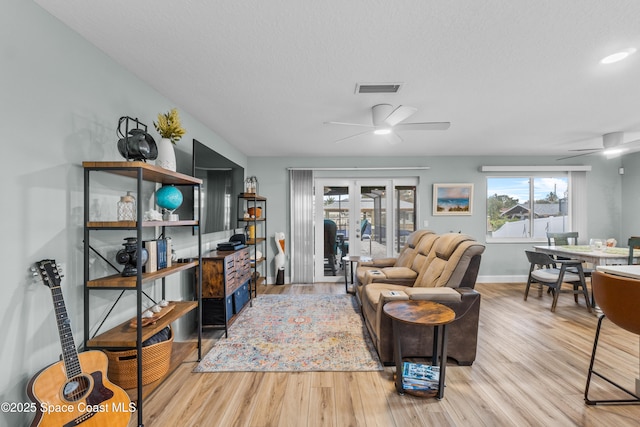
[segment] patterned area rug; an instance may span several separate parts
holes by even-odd
[[[259,295],[253,302],[253,306],[245,309],[229,329],[229,337],[218,340],[210,351],[201,361],[193,372],[263,371],[377,371],[383,369],[362,320],[355,297],[348,295]]]

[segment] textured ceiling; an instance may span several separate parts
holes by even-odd
[[[602,134],[615,131],[629,131],[627,141],[640,135],[640,52],[619,63],[605,66],[598,63],[603,56],[631,46],[640,49],[640,1],[631,0],[499,0],[464,0],[447,2],[430,0],[290,0],[202,1],[114,0],[102,2],[81,0],[34,0],[82,36],[246,154],[257,156],[515,155],[567,155],[570,149],[600,147]],[[361,136],[336,145],[333,141],[363,131],[359,128],[325,125],[325,121],[371,122],[370,106],[381,103],[415,106],[419,111],[407,121],[451,121],[448,131],[405,131],[402,142],[393,146],[378,136]],[[357,82],[404,82],[400,93],[358,95],[353,92]]]

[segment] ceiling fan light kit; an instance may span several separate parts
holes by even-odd
[[[600,61],[603,64],[610,64],[618,62],[623,60],[630,56],[632,54],[636,52],[636,48],[631,47],[615,53],[607,56]]]

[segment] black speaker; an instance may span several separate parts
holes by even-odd
[[[235,234],[231,236],[229,240],[231,242],[238,242],[245,246],[246,242],[246,236],[243,234]]]

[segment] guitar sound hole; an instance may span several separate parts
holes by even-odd
[[[90,389],[90,381],[88,377],[83,375],[81,375],[71,379],[71,380],[66,383],[63,389],[63,395],[65,399],[71,402],[77,401],[84,397]]]

